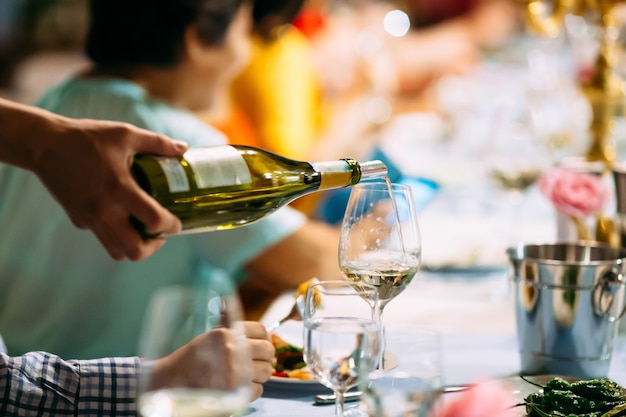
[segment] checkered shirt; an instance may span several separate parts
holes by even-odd
[[[108,358],[92,360],[63,360],[57,356],[44,352],[32,352],[14,358],[0,352],[0,416],[6,417],[43,416],[113,416],[120,417],[131,416],[136,417],[137,378],[139,366],[139,358]]]

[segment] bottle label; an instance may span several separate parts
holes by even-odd
[[[344,160],[339,160],[335,161],[315,162],[310,163],[314,169],[322,174],[319,190],[325,189],[338,188],[349,186],[351,183],[352,175],[352,171],[349,165]]]
[[[167,180],[170,193],[185,192],[190,190],[189,182],[184,169],[179,160],[176,158],[157,156],[156,158],[164,173]]]
[[[220,146],[200,149],[194,149],[193,152],[188,152],[183,156],[193,171],[195,176],[196,182],[198,188],[209,188],[233,185],[251,184],[252,180],[251,175],[247,164],[237,149],[231,146]]]

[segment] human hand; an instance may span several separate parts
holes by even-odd
[[[41,140],[32,169],[56,200],[62,205],[73,224],[79,228],[91,230],[114,259],[121,260],[126,258],[136,261],[150,256],[165,243],[164,238],[143,240],[128,220],[132,214],[149,229],[169,234],[179,233],[182,224],[176,217],[140,188],[132,176],[130,168],[136,153],[148,153],[170,155],[182,155],[187,148],[186,144],[127,124],[115,122],[61,118],[56,125],[56,132]]]
[[[250,348],[253,365],[252,384],[252,391],[251,395],[253,400],[261,396],[263,389],[263,385],[271,376],[273,371],[272,362],[274,358],[274,347],[264,325],[258,322],[248,321],[244,323],[244,329]]]
[[[239,388],[243,377],[251,383],[250,401],[258,398],[262,393],[263,389],[262,384],[270,378],[272,371],[271,362],[274,356],[274,349],[264,326],[257,322],[244,322],[244,329],[250,349],[250,361],[242,361],[238,346],[232,339],[237,336],[230,330],[223,328],[213,330],[200,335],[168,356],[154,361],[152,367],[152,376],[148,390],[154,390],[178,386],[186,386],[194,388],[204,388],[228,390]],[[198,351],[206,350],[208,344],[211,348],[211,354],[197,355]]]

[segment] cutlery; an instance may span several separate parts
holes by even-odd
[[[335,394],[319,394],[314,396],[314,400],[315,404],[320,405],[334,404],[335,398]],[[469,389],[469,386],[462,386],[446,386],[442,387],[441,392],[445,394],[450,393],[454,393],[463,391]],[[362,393],[361,391],[351,391],[344,394],[344,398],[345,402],[350,402],[359,400]]]
[[[275,330],[284,323],[289,320],[302,321],[302,311],[304,300],[304,295],[302,294],[297,296],[295,301],[291,309],[288,314],[281,319],[267,326],[266,325],[266,330],[269,334]]]
[[[302,321],[302,314],[304,307],[304,301],[308,287],[320,281],[316,278],[313,278],[301,284],[300,285],[295,294],[295,301],[291,309],[288,314],[281,319],[267,326],[266,325],[266,330],[269,334],[275,330],[287,321],[291,320],[298,321]]]

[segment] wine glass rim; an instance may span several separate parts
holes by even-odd
[[[389,188],[387,182],[378,181],[376,182],[363,182],[356,184],[351,187],[354,189],[367,189],[371,190],[378,191],[378,190],[388,192]],[[392,190],[401,192],[405,191],[409,191],[412,189],[410,185],[402,183],[391,182],[389,185],[391,186]]]

